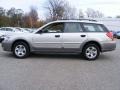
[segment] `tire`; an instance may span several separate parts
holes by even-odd
[[[17,58],[22,59],[28,57],[30,54],[30,50],[28,44],[24,42],[20,41],[16,42],[13,46],[12,52],[13,50],[13,55]]]
[[[94,44],[89,44],[85,45],[85,47],[83,49],[83,53],[82,53],[85,59],[89,60],[90,61],[95,60],[99,57],[100,53],[100,47],[99,49],[98,45]]]

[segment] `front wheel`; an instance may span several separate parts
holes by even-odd
[[[94,44],[89,44],[85,46],[83,50],[83,55],[85,59],[90,60],[96,60],[100,54],[100,50],[98,46]]]
[[[24,42],[16,42],[13,46],[13,53],[15,57],[20,58],[25,58],[29,56],[30,52],[28,45]]]

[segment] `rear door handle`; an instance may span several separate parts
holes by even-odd
[[[82,37],[86,37],[86,35],[79,35]]]
[[[56,38],[59,38],[61,36],[59,35],[55,35]]]

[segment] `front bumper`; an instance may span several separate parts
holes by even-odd
[[[0,38],[0,44],[4,39],[5,38]]]
[[[112,51],[116,49],[116,41],[109,41],[111,42],[106,42],[102,43],[102,52]]]
[[[8,42],[4,41],[3,41],[1,44],[4,51],[12,51],[11,48],[12,50],[12,46],[11,42],[6,41]]]

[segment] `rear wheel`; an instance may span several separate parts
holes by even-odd
[[[96,60],[100,54],[100,50],[98,46],[95,44],[89,44],[85,46],[83,50],[83,55],[85,59],[90,60]]]
[[[13,46],[13,53],[15,57],[20,58],[25,58],[29,56],[30,52],[29,46],[24,42],[20,41],[18,42],[16,42]]]

